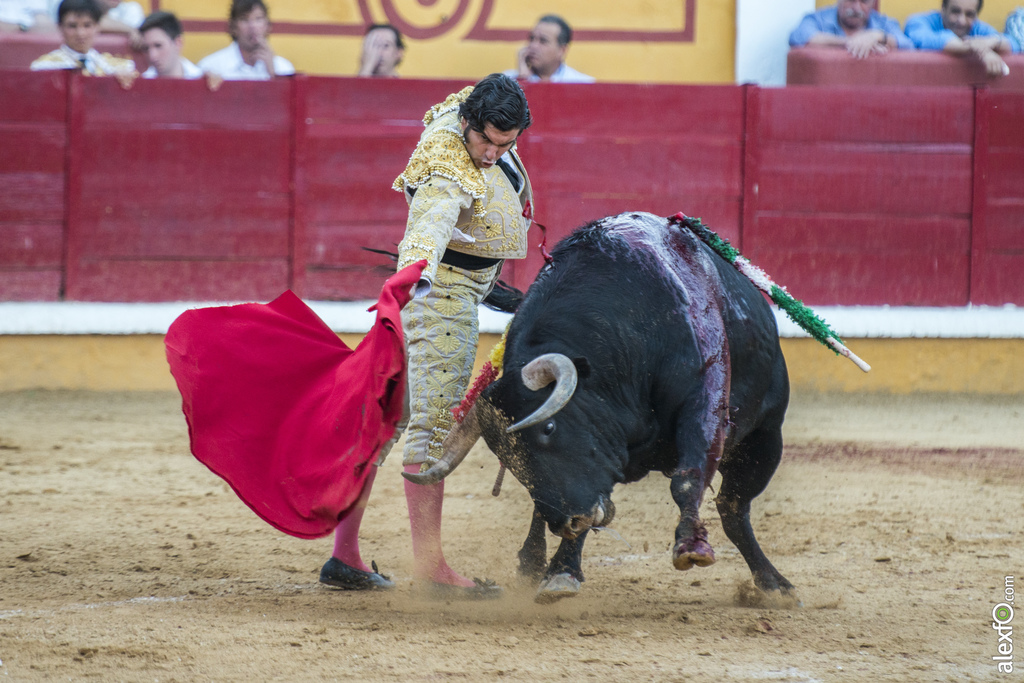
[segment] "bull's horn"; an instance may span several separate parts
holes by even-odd
[[[569,402],[577,386],[578,376],[576,367],[568,357],[559,353],[550,353],[539,356],[523,367],[521,373],[524,386],[535,392],[554,381],[556,385],[551,395],[536,411],[519,422],[508,427],[507,432],[511,433],[539,423],[556,414]]]
[[[481,436],[481,428],[478,417],[477,404],[474,404],[461,423],[454,426],[441,444],[444,454],[434,465],[424,472],[416,473],[402,472],[402,476],[416,484],[427,485],[435,484],[441,481],[459,465]]]

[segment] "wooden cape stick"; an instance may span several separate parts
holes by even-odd
[[[828,346],[836,353],[849,359],[864,372],[869,372],[871,367],[844,345],[840,337],[829,327],[827,323],[801,302],[792,297],[784,288],[778,285],[761,269],[742,256],[728,241],[702,224],[701,219],[689,217],[680,212],[668,219],[690,230],[719,255],[731,264],[757,287],[768,295],[797,324],[819,342]]]

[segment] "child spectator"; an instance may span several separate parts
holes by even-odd
[[[63,39],[62,45],[57,49],[33,61],[30,68],[34,70],[79,69],[85,74],[98,76],[111,75],[126,77],[128,83],[137,75],[133,61],[99,53],[93,47],[99,23],[103,12],[96,0],[63,0],[58,9],[58,27]]]
[[[196,79],[203,77],[203,71],[189,60],[180,55],[183,44],[183,31],[180,21],[173,13],[162,11],[157,11],[148,16],[139,28],[151,66],[142,74],[142,78],[163,78]]]

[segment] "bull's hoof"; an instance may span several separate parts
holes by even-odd
[[[737,584],[736,591],[734,598],[736,604],[743,607],[781,609],[798,609],[804,606],[791,585],[787,587],[770,589],[763,589],[758,587],[750,580]]]
[[[716,560],[713,549],[707,541],[699,538],[693,538],[677,543],[673,553],[673,565],[678,570],[688,570],[695,566],[704,567],[714,564]]]
[[[535,602],[542,604],[549,604],[567,597],[574,597],[579,593],[581,586],[580,581],[568,573],[561,573],[548,578],[542,581],[537,591],[535,598]]]

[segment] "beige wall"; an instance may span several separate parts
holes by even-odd
[[[848,346],[874,367],[867,375],[810,339],[786,339],[782,342],[794,391],[910,393],[915,392],[939,392],[1016,394],[1024,384],[1024,340],[847,339]],[[168,370],[161,335],[117,336],[11,336],[0,336],[0,391],[33,389],[142,390],[173,390],[175,386]],[[479,367],[497,340],[497,335],[483,335]],[[341,335],[349,347],[358,344],[360,335]]]
[[[688,0],[646,0],[638,3],[603,0],[494,0],[486,25],[491,28],[517,31],[514,40],[470,40],[466,38],[487,5],[483,0],[437,0],[428,7],[416,0],[365,0],[373,22],[387,21],[383,8],[387,2],[410,24],[422,27],[435,26],[464,6],[464,15],[444,34],[432,39],[408,40],[405,62],[398,70],[405,77],[446,78],[476,80],[492,72],[515,68],[515,54],[538,16],[549,12],[560,14],[577,30],[666,31],[685,29],[683,9]],[[568,64],[603,81],[683,83],[732,83],[734,74],[735,28],[735,0],[690,0],[696,6],[695,42],[652,42],[638,39],[610,42],[575,41],[570,49]],[[298,70],[313,74],[354,75],[360,50],[362,37],[289,35],[280,26],[271,42],[277,53],[291,60]],[[268,0],[272,19],[280,24],[285,22],[344,25],[361,24],[364,20],[356,0]],[[163,0],[159,6],[186,19],[226,20],[228,0]],[[208,33],[189,32],[185,39],[185,55],[194,61],[228,44],[230,38],[220,31]]]

